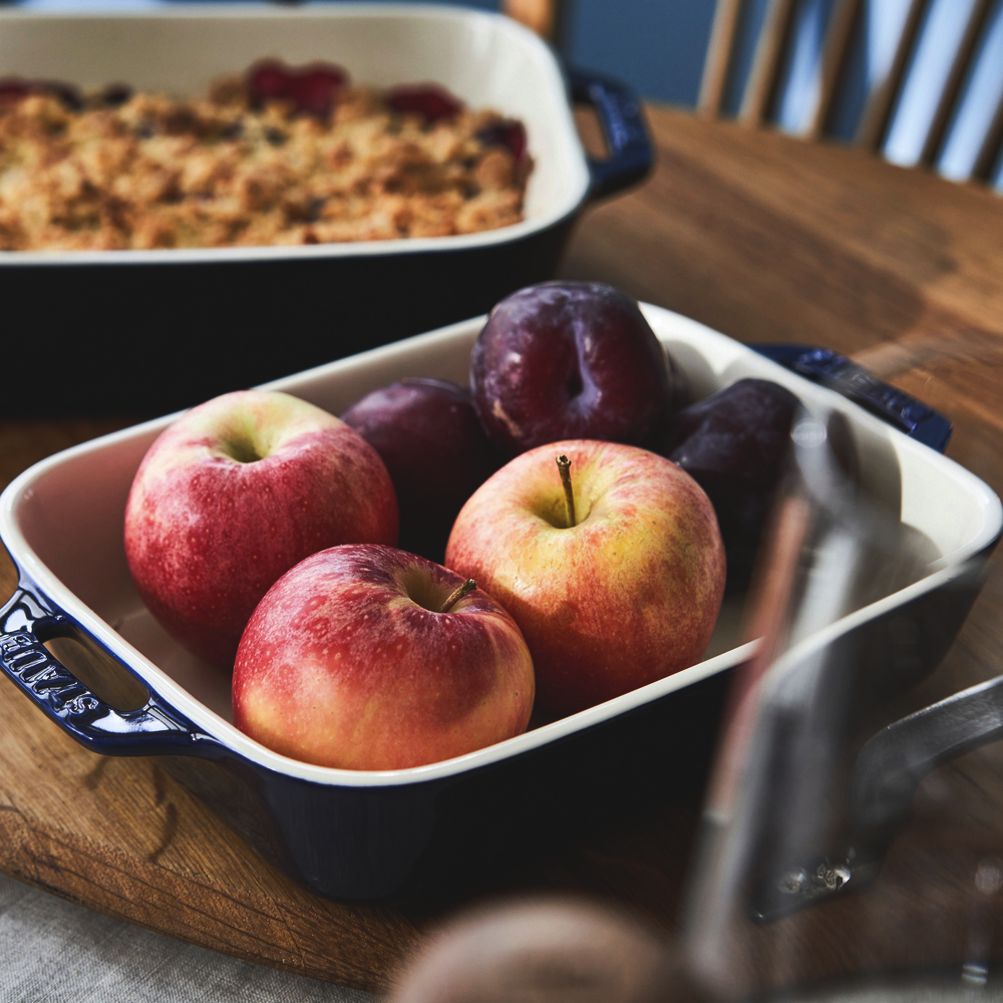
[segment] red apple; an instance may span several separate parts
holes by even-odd
[[[320,765],[361,770],[396,769],[430,763],[466,753],[521,733],[528,724],[534,696],[533,666],[524,639],[512,618],[493,598],[441,565],[389,546],[362,545],[334,547],[311,556],[284,575],[266,594],[249,621],[240,642],[233,675],[234,721],[249,736],[285,755]]]
[[[243,627],[259,600],[280,575],[305,557],[325,547],[348,542],[396,543],[397,503],[389,475],[375,450],[342,421],[319,408],[284,393],[242,390],[218,397],[184,414],[154,442],[137,471],[126,505],[124,538],[128,564],[143,599],[162,624],[189,649],[209,661],[230,667]]]
[[[570,713],[608,699],[696,663],[708,643],[719,611],[725,579],[724,549],[711,503],[693,479],[670,461],[640,448],[591,440],[570,440],[544,445],[514,458],[480,487],[461,510],[447,544],[446,566],[476,581],[507,608],[522,629],[535,663],[539,707],[550,714]],[[557,458],[567,457],[575,517],[570,518]]]

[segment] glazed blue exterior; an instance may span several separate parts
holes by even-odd
[[[150,689],[144,707],[120,713],[99,698],[48,652],[43,642],[59,637],[79,637],[84,631],[32,585],[24,580],[0,613],[0,668],[45,714],[85,747],[104,755],[156,755],[163,766],[221,816],[262,855],[317,892],[342,899],[368,899],[449,893],[450,886],[469,883],[512,863],[524,851],[535,851],[605,817],[637,810],[698,777],[712,750],[715,721],[726,681],[722,675],[520,756],[442,779],[385,786],[343,786],[305,781],[255,764],[199,728]]]

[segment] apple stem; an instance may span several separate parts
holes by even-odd
[[[441,607],[440,612],[444,613],[449,612],[452,607],[462,598],[475,588],[476,584],[473,579],[468,578],[453,590],[446,599]]]
[[[573,488],[570,473],[571,461],[567,456],[562,454],[556,460],[564,490],[566,508],[567,524],[568,528],[575,527],[576,521],[575,506]]]

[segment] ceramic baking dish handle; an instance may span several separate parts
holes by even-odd
[[[651,171],[654,159],[653,147],[639,98],[628,88],[619,82],[585,70],[569,68],[567,74],[571,96],[574,103],[592,107],[596,113],[608,147],[608,154],[604,159],[587,157],[590,176],[589,201],[614,194],[639,182]]]
[[[756,344],[750,346],[759,353],[813,382],[834,390],[911,437],[942,453],[946,448],[952,429],[950,422],[942,415],[900,390],[884,382],[851,360],[828,349],[794,344]]]
[[[35,589],[23,582],[0,611],[0,668],[28,698],[67,733],[89,749],[104,754],[129,755],[151,755],[189,753],[204,755],[211,753],[217,744],[151,690],[144,707],[120,713],[101,699],[55,658],[45,646],[45,642],[57,638],[77,636],[80,632],[76,625]]]

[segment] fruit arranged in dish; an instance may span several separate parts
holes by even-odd
[[[471,354],[471,397],[462,387],[437,379],[405,379],[374,390],[346,410],[344,421],[286,395],[252,391],[224,396],[191,411],[157,439],[137,473],[126,512],[126,551],[136,582],[155,615],[191,649],[223,663],[237,651],[233,683],[235,723],[277,751],[311,762],[354,769],[396,769],[458,755],[517,734],[527,726],[536,694],[536,720],[578,712],[699,662],[714,630],[726,582],[726,558],[753,552],[778,485],[797,399],[775,383],[747,379],[683,408],[683,379],[633,302],[609,287],[580,283],[550,283],[518,292],[494,309]],[[444,566],[395,546],[398,509],[406,548],[444,555]],[[501,466],[501,448],[514,456]]]
[[[66,83],[0,78],[0,250],[91,250],[283,245],[457,235],[503,227],[522,219],[524,190],[531,168],[523,124],[493,111],[470,109],[440,86],[425,84],[378,89],[352,85],[343,69],[320,62],[294,68],[273,60],[256,64],[243,76],[217,82],[205,98],[186,99],[114,85],[86,94]]]

